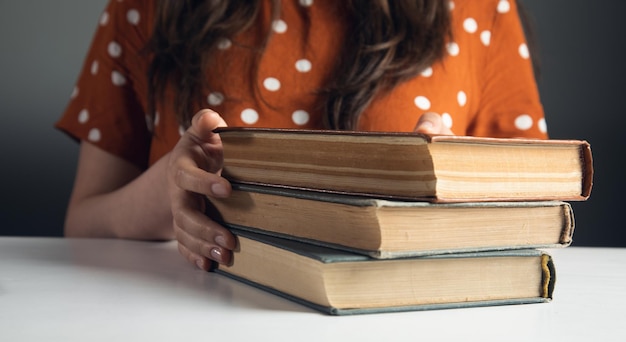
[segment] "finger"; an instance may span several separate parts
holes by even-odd
[[[212,266],[212,261],[195,253],[192,252],[182,244],[178,242],[178,250],[181,255],[191,263],[195,265],[200,269],[206,271],[210,270]]]
[[[208,218],[204,213],[204,201],[201,195],[196,195],[184,192],[188,195],[180,198],[178,209],[173,210],[173,216],[175,237],[179,244],[181,252],[190,262],[194,263],[201,269],[208,270],[211,265],[211,260],[227,265],[231,264],[232,256],[231,250],[235,248],[237,244],[233,235],[226,229],[217,223]]]
[[[203,258],[214,261],[218,263],[227,265],[231,264],[232,256],[232,251],[213,243],[196,238],[182,229],[176,229],[176,237],[179,243],[192,253]],[[205,259],[193,259],[189,261],[198,263]]]
[[[175,212],[174,217],[176,239],[190,251],[195,254],[215,261],[222,264],[230,264],[232,257],[232,251],[236,246],[236,240],[232,234],[226,229],[217,223],[211,220],[201,212],[190,209],[183,208]]]
[[[176,158],[177,168],[200,168],[213,173],[220,173],[223,159],[223,153],[220,136],[212,131],[216,128],[226,126],[226,124],[219,114],[209,109],[205,109],[198,112],[192,119],[192,123],[180,140],[177,145],[178,149],[187,151],[182,155],[176,153]]]
[[[192,161],[186,161],[182,160],[178,163],[189,165],[186,167],[177,167],[174,176],[174,182],[180,189],[213,197],[228,197],[232,190],[230,182],[222,177],[197,167]]]
[[[439,114],[432,112],[425,112],[419,119],[414,129],[415,132],[429,134],[453,134],[449,127],[445,125],[442,118]]]
[[[191,136],[200,141],[205,142],[215,142],[219,141],[219,135],[213,132],[213,130],[219,127],[226,127],[227,125],[223,118],[217,113],[209,109],[203,109],[196,113],[192,119],[191,126],[187,129]]]
[[[183,229],[188,234],[195,238],[223,248],[231,250],[236,247],[236,240],[230,231],[225,228],[218,223],[212,220],[202,212],[191,209],[183,208],[174,214],[175,225]]]

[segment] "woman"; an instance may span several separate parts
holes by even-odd
[[[218,125],[383,131],[403,131],[484,136],[547,138],[545,122],[517,4],[512,0],[401,0],[337,1],[331,0],[185,1],[111,0],[102,16],[70,103],[56,126],[81,142],[76,180],[68,208],[65,235],[157,240],[178,239],[180,253],[203,270],[209,269],[212,261],[229,264],[236,242],[232,234],[204,214],[205,196],[225,197],[231,193],[230,183],[220,176],[222,158],[219,136],[211,132]]]

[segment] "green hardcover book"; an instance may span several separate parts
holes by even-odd
[[[550,254],[534,249],[451,254],[386,260],[375,259],[362,255],[281,238],[239,230],[233,230],[240,242],[231,266],[220,265],[216,268],[217,272],[331,315],[340,315],[485,306],[547,302],[551,300],[555,281],[554,267]]]

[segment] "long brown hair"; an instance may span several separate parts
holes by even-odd
[[[376,95],[389,90],[399,83],[415,76],[445,55],[446,42],[451,40],[450,14],[448,0],[349,0],[344,3],[347,11],[348,27],[347,38],[338,55],[333,77],[324,89],[320,89],[320,107],[325,109],[325,125],[330,129],[355,129],[360,115]],[[205,70],[210,67],[212,53],[216,48],[220,38],[233,36],[251,26],[259,12],[262,0],[239,1],[219,0],[160,0],[157,5],[154,33],[146,49],[153,57],[148,71],[149,85],[149,114],[154,112],[156,98],[162,98],[168,86],[177,90],[174,104],[179,122],[187,126],[192,116],[194,106],[200,104],[201,98],[200,89],[206,89]],[[271,0],[273,19],[277,19],[280,11],[280,0]],[[270,35],[268,31],[264,45],[257,48],[260,55]],[[251,82],[255,81],[255,70],[253,65]]]

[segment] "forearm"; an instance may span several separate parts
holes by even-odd
[[[191,125],[171,152],[147,170],[143,170],[131,162],[84,141],[81,146],[76,178],[66,220],[66,236],[109,237],[150,240],[177,239],[179,251],[191,262],[204,270],[208,270],[212,264],[211,260],[224,264],[231,264],[232,252],[237,246],[236,238],[232,233],[205,214],[205,204],[202,200],[203,196],[226,197],[230,195],[231,184],[219,174],[223,165],[221,140],[214,130],[227,125],[220,115],[210,110],[202,110],[193,117]]]
[[[173,239],[172,217],[167,188],[166,170],[169,155],[164,157],[143,173],[137,171],[137,176],[111,191],[104,191],[98,188],[80,191],[72,197],[68,210],[65,226],[65,236],[102,237],[154,240]],[[92,174],[87,166],[83,170],[79,167],[77,178],[86,177]],[[88,182],[83,178],[82,183]]]

